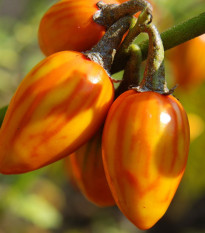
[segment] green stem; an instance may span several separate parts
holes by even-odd
[[[129,87],[133,86],[137,86],[139,85],[140,77],[140,70],[142,58],[140,47],[135,44],[131,44],[129,47],[129,59],[126,64],[123,76],[123,78],[119,86],[115,92],[115,98],[116,98],[121,94],[127,90],[128,90]]]
[[[187,41],[192,39],[205,33],[205,12],[201,14],[184,22],[170,28],[162,33],[161,34],[161,38],[163,42],[164,47],[164,51],[172,48]],[[123,69],[124,69],[125,65],[126,65],[126,61],[129,55],[127,51],[120,51],[120,53],[117,53],[112,67],[112,73],[115,73]],[[137,45],[141,48],[142,54],[142,58],[144,61],[147,57],[149,42],[148,40],[144,41]]]
[[[115,57],[115,61],[116,60],[119,62],[117,63],[122,63],[123,59],[124,61],[124,56],[121,55],[125,54],[129,54],[129,48],[131,44],[133,44],[134,39],[138,36],[141,32],[139,25],[143,23],[148,19],[151,21],[152,17],[153,16],[149,13],[148,8],[145,8],[141,13],[137,20],[134,16],[132,19],[131,25],[129,29],[129,31],[122,44],[121,44]]]

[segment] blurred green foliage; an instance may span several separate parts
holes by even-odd
[[[104,208],[99,208],[88,202],[69,182],[68,176],[65,171],[63,161],[59,161],[44,168],[26,174],[18,175],[0,175],[0,232],[4,233],[53,233],[57,232],[62,233],[136,233],[141,232],[126,219],[116,207]],[[205,158],[204,154],[205,148],[205,83],[187,93],[177,89],[175,95],[181,101],[187,112],[192,118],[191,125],[191,129],[197,131],[191,143],[189,158],[185,174],[176,196],[164,218],[157,223],[155,227],[147,232],[182,232],[190,233],[205,232]],[[29,71],[34,66],[44,57],[38,46],[37,35],[39,21],[46,10],[56,1],[52,0],[43,0],[39,1],[33,0],[0,0],[0,108],[8,104],[18,85],[22,79]],[[196,15],[204,11],[205,7],[205,0],[188,0],[184,1],[172,0],[153,0],[156,4],[159,10],[154,15],[154,20],[161,31],[181,21]],[[173,72],[168,60],[166,66],[168,82],[172,85],[173,81]],[[193,208],[194,203],[200,203],[198,208]],[[114,76],[117,77],[122,76],[122,72]],[[0,115],[4,113],[1,108]],[[195,217],[199,215],[199,219]]]

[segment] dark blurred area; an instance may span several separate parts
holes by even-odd
[[[201,82],[189,90],[177,89],[174,95],[180,100],[188,114],[191,130],[191,142],[189,158],[185,174],[177,192],[168,210],[162,219],[152,228],[146,231],[142,231],[138,229],[124,217],[117,207],[100,208],[91,203],[70,182],[63,160],[27,174],[17,175],[0,175],[0,233],[138,233],[142,232],[153,233],[205,233],[205,158],[204,154],[205,148],[205,85],[203,80],[205,80],[204,73],[201,78]],[[44,58],[44,56],[39,49],[37,37],[38,26],[41,18],[48,8],[57,1],[51,0],[0,0],[0,108],[8,104],[19,83],[32,67]],[[171,0],[153,0],[157,11],[153,16],[158,28],[160,32],[180,22],[203,12],[205,8],[205,0],[189,0],[185,1]],[[175,85],[172,62],[169,55],[171,50],[164,53],[167,57],[166,64],[166,74],[169,85]]]

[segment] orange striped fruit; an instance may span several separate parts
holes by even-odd
[[[185,90],[189,90],[192,89],[202,83],[205,79],[205,60],[204,56],[205,52],[205,34],[202,35],[184,43],[174,48],[170,51],[170,59],[171,63],[173,66],[175,81],[176,84],[179,84],[179,87]]]
[[[70,174],[74,182],[87,199],[98,206],[104,207],[105,206],[111,206],[116,204],[113,198],[106,179],[105,175],[102,161],[101,144],[101,131],[97,133],[99,134],[94,136],[91,140],[65,159],[65,163],[70,165]]]
[[[148,92],[138,93],[133,90],[129,90],[120,95],[112,105],[107,116],[103,133],[102,152],[103,150],[103,160],[105,171],[111,191],[118,206],[128,219],[141,229],[147,229],[153,226],[165,213],[176,191],[184,172],[187,160],[189,145],[189,125],[187,116],[181,104],[172,95],[163,95],[153,92]]]
[[[96,4],[98,0],[66,0],[58,2],[49,8],[42,18],[39,26],[39,30],[38,34],[39,42],[40,47],[43,53],[47,56],[59,51],[67,50],[84,51],[89,50],[99,41],[106,31],[105,27],[95,23],[92,17],[99,10]],[[117,1],[113,0],[105,0],[104,3],[118,3]]]
[[[78,187],[78,183],[77,185],[75,177],[72,171],[72,168],[71,163],[69,158],[68,160],[67,156],[64,162],[63,160],[64,163],[63,163],[65,171],[66,179],[67,177],[69,182],[76,191],[80,191]]]
[[[11,101],[0,131],[0,172],[6,174],[11,174],[27,172],[39,168],[56,161],[68,155],[76,150],[94,135],[101,125],[113,100],[114,91],[112,83],[105,70],[98,64],[90,60],[81,53],[69,51],[64,51],[52,55],[46,58],[41,62],[27,75],[19,86]]]

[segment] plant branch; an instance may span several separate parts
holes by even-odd
[[[205,33],[205,12],[201,14],[184,22],[172,27],[161,33],[161,37],[163,42],[164,50],[167,50],[172,48],[187,41],[192,39]],[[115,73],[123,69],[124,69],[126,60],[128,59],[129,54],[126,50],[123,52],[117,53],[114,60],[111,72]],[[142,52],[142,58],[144,61],[147,57],[149,42],[150,41],[146,40],[138,44]]]

